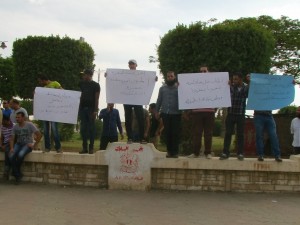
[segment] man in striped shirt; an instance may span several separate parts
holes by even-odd
[[[5,165],[4,170],[3,177],[5,180],[9,180],[9,174],[11,166],[9,159],[9,141],[12,134],[13,124],[10,120],[9,116],[5,115],[4,114],[2,121],[1,133],[0,142],[0,147],[3,152],[4,150],[5,156]]]

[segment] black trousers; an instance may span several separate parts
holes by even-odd
[[[181,118],[181,114],[166,114],[162,113],[161,115],[163,122],[165,135],[166,139],[167,151],[170,156],[174,156],[178,155],[179,150],[180,136]]]
[[[124,103],[125,119],[125,126],[128,139],[133,139],[132,128],[132,108],[134,108],[134,110],[137,120],[139,128],[139,136],[140,140],[138,141],[142,141],[144,138],[144,117],[143,106],[139,105],[125,105]]]

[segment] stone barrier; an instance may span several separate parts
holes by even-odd
[[[55,152],[43,153],[40,151],[34,151],[26,156],[22,169],[24,176],[23,181],[55,184],[62,185],[70,185],[89,186],[101,188],[129,190],[140,190],[144,191],[153,189],[174,190],[222,191],[245,192],[300,192],[300,155],[292,156],[288,159],[284,159],[282,163],[278,163],[273,159],[266,159],[262,162],[258,162],[256,158],[247,158],[243,161],[240,161],[235,158],[220,161],[217,156],[211,159],[179,157],[180,158],[166,158],[165,153],[157,151],[152,144],[127,144],[123,142],[110,143],[106,151],[98,151],[94,154],[65,153],[61,154]],[[3,175],[4,155],[3,152],[0,156],[0,175]]]

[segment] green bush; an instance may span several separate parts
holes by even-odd
[[[283,108],[281,108],[278,112],[278,114],[290,115],[294,115],[296,114],[297,106],[293,105],[289,105],[291,106],[287,106]]]
[[[220,119],[216,119],[214,125],[213,131],[213,135],[214,137],[218,137],[221,136],[222,126],[222,121]]]

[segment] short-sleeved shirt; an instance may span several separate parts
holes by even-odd
[[[44,86],[44,87],[49,88],[51,88],[60,89],[61,87],[60,83],[56,81],[51,81],[50,83]]]
[[[13,127],[12,131],[12,135],[14,135],[16,140],[16,143],[23,145],[30,143],[33,143],[33,134],[37,131],[38,131],[37,127],[31,122],[28,122],[26,121],[24,126],[22,127],[19,126],[19,124],[17,124]]]
[[[84,108],[86,107],[90,108],[95,109],[95,95],[96,93],[100,93],[100,86],[97,82],[93,81],[81,81],[79,85],[80,88],[82,93],[81,94],[80,104],[80,108]]]

